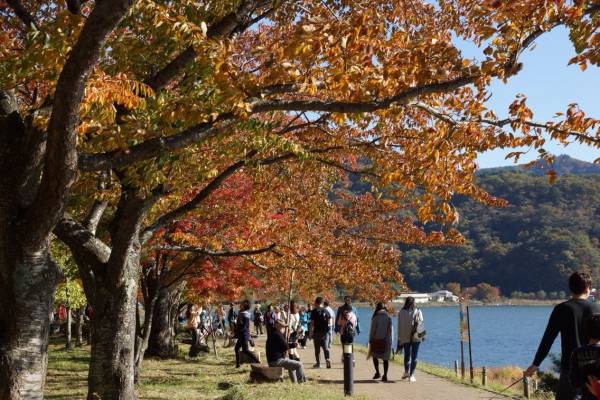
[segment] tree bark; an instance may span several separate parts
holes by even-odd
[[[66,337],[66,349],[71,349],[72,347],[72,312],[70,307],[66,307],[66,331],[65,329]]]
[[[83,332],[84,318],[85,306],[80,306],[76,313],[76,346],[78,347],[82,346],[83,342]]]
[[[1,282],[0,289],[3,293],[0,302],[0,398],[9,400],[24,399],[42,399],[47,365],[47,346],[49,327],[53,309],[55,288],[61,276],[60,270],[44,251],[41,255],[28,255],[14,260],[14,273],[9,276],[9,280]],[[2,262],[6,262],[6,252],[1,252]],[[5,251],[7,242],[0,241]]]
[[[137,285],[137,260],[132,257],[123,268],[123,277],[112,284],[97,285],[96,300],[92,305],[94,311],[91,323],[92,348],[88,379],[88,400],[100,398],[104,400],[121,399],[135,399],[134,384],[135,317],[135,312]]]
[[[16,96],[0,87],[0,194],[0,399],[42,399],[47,365],[47,350],[50,319],[56,286],[61,276],[60,270],[51,258],[49,252],[50,234],[63,213],[70,188],[76,178],[77,169],[76,128],[78,122],[80,105],[88,77],[97,61],[106,38],[132,6],[132,0],[107,0],[98,2],[88,17],[78,38],[69,54],[57,81],[51,115],[46,133],[37,131],[28,119],[20,116]]]
[[[163,358],[168,358],[174,356],[174,344],[172,319],[172,306],[171,291],[167,288],[160,288],[158,297],[154,307],[153,318],[149,336],[148,347],[146,351],[146,356],[153,356]]]
[[[58,237],[70,247],[81,273],[84,289],[93,309],[91,325],[92,350],[88,378],[88,399],[100,398],[104,400],[121,399],[135,399],[134,385],[136,332],[136,298],[140,273],[140,245],[139,238],[141,221],[149,209],[163,192],[159,189],[148,196],[141,195],[135,188],[122,187],[122,193],[109,229],[111,238],[112,249],[100,240],[88,229],[68,216],[63,217],[55,230]]]
[[[144,322],[141,326],[138,321],[136,332],[135,363],[135,382],[138,382],[145,353],[147,348],[151,330],[153,323],[155,305],[158,297],[157,282],[156,283],[145,289],[144,316]],[[146,282],[142,282],[142,284],[146,284]]]

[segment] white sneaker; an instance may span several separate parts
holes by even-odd
[[[409,382],[416,382],[416,379],[414,375],[411,375],[409,380],[411,381]]]
[[[406,371],[402,377],[402,379],[406,379],[410,377],[410,374],[407,372]]]

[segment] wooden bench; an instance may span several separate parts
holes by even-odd
[[[251,381],[255,382],[266,381],[283,381],[284,376],[282,367],[272,367],[265,365],[253,363],[249,366],[251,366],[250,377]]]

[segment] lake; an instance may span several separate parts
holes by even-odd
[[[552,310],[552,306],[474,306],[470,308],[473,363],[474,367],[515,365],[525,368],[531,364]],[[426,341],[420,346],[419,359],[430,363],[453,368],[454,360],[460,360],[459,321],[459,311],[457,307],[422,307],[427,335]],[[356,343],[367,345],[372,308],[358,307],[359,321],[362,333],[356,337]],[[560,354],[560,340],[558,336],[550,353]],[[541,369],[549,369],[551,364],[548,357],[543,364]],[[465,362],[468,370],[468,349],[465,344]],[[397,328],[397,318],[394,316],[394,336]]]

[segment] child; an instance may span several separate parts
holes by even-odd
[[[572,386],[580,399],[585,400],[596,400],[600,399],[597,389],[600,376],[600,314],[593,314],[584,321],[584,327],[586,335],[589,339],[588,344],[574,350],[571,357],[571,382]]]

